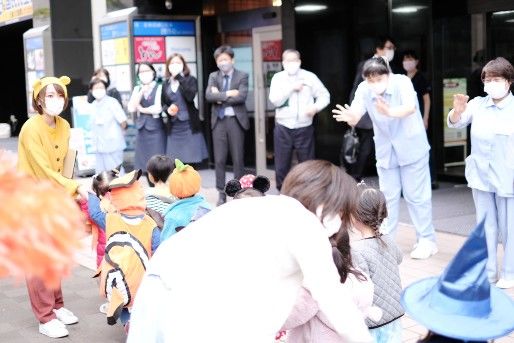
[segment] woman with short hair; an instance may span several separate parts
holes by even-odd
[[[472,189],[476,212],[476,219],[478,223],[485,218],[485,230],[489,255],[487,267],[489,281],[496,284],[499,288],[514,288],[514,131],[514,98],[510,90],[512,84],[514,80],[514,68],[505,58],[499,57],[488,62],[482,70],[481,77],[484,84],[484,90],[488,95],[484,97],[478,96],[468,102],[469,96],[462,94],[454,95],[453,109],[448,114],[447,123],[450,128],[464,128],[471,124],[471,153],[466,159],[465,173],[468,185]],[[498,235],[504,248],[504,254],[501,272],[497,268],[497,255]]]

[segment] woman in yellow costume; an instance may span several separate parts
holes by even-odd
[[[77,195],[86,198],[87,192],[84,186],[80,186],[77,181],[63,177],[64,159],[67,154],[70,135],[70,126],[68,122],[59,116],[67,106],[68,102],[67,86],[70,82],[70,78],[66,76],[58,77],[46,77],[36,80],[33,86],[32,106],[38,114],[26,121],[19,134],[18,153],[18,170],[31,176],[36,180],[50,180],[60,187],[64,187],[68,194],[73,196]],[[33,312],[40,323],[39,332],[44,335],[54,338],[67,336],[68,332],[65,325],[76,324],[79,320],[72,312],[64,308],[61,286],[50,288],[45,285],[42,279],[36,277],[27,279],[27,286]]]

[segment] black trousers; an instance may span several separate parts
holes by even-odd
[[[360,182],[364,176],[364,172],[368,163],[373,156],[374,148],[374,144],[373,135],[374,137],[373,129],[366,129],[356,128],[357,135],[358,135],[360,144],[359,151],[356,162],[353,164],[348,164],[344,159],[344,152],[342,148],[340,158],[341,164],[345,166],[348,173],[350,175],[358,182]]]
[[[314,127],[311,125],[306,127],[295,129],[291,129],[276,123],[274,130],[274,145],[275,163],[276,181],[277,189],[280,190],[283,182],[291,167],[293,150],[296,150],[298,161],[300,163],[305,161],[314,159],[315,149]]]
[[[220,192],[224,191],[226,179],[225,175],[226,171],[226,164],[228,152],[230,151],[233,167],[234,178],[239,179],[244,175],[244,131],[235,116],[226,116],[222,119],[218,119],[215,126],[212,131],[213,146],[215,165],[216,187]]]

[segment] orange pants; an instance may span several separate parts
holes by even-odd
[[[61,285],[56,289],[48,289],[43,283],[41,279],[36,278],[26,279],[27,288],[33,312],[40,323],[44,324],[56,318],[53,309],[58,309],[64,307]]]

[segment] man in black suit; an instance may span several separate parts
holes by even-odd
[[[234,178],[238,179],[244,175],[244,131],[249,129],[249,120],[245,104],[248,91],[248,74],[234,68],[234,52],[230,46],[222,45],[215,50],[214,55],[219,70],[210,73],[205,97],[207,102],[212,103],[211,120],[215,164],[216,186],[219,192],[218,206],[226,202],[226,196],[224,192],[226,163],[228,151],[230,150],[233,166]]]

